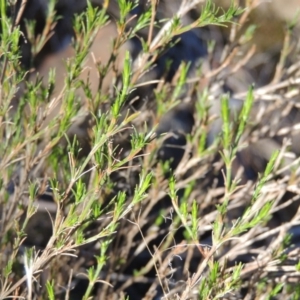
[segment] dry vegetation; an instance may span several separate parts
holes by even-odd
[[[273,299],[300,299],[300,207],[300,159],[300,98],[299,29],[297,19],[286,21],[272,20],[280,30],[272,45],[261,47],[259,31],[255,18],[264,4],[260,0],[234,1],[230,6],[220,9],[208,0],[158,1],[79,1],[0,1],[1,22],[0,71],[0,132],[2,140],[0,147],[0,299]]]

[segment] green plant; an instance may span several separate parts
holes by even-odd
[[[1,11],[0,84],[0,131],[2,142],[0,146],[0,222],[0,299],[14,298],[27,299],[72,299],[79,292],[81,299],[129,299],[138,285],[142,290],[138,296],[145,299],[224,299],[250,297],[260,299],[273,299],[282,295],[296,298],[299,293],[295,279],[299,278],[299,249],[291,247],[293,232],[299,228],[299,209],[285,222],[277,222],[275,216],[299,201],[298,180],[299,158],[288,163],[289,142],[285,142],[273,153],[257,178],[245,182],[243,174],[248,170],[242,164],[236,169],[241,153],[261,139],[286,136],[297,129],[299,125],[273,127],[260,125],[273,112],[277,116],[277,94],[289,101],[297,93],[299,68],[297,63],[286,66],[294,26],[289,26],[273,79],[268,85],[258,88],[251,86],[245,93],[225,94],[223,81],[245,67],[254,55],[253,47],[246,47],[258,28],[245,22],[257,5],[257,1],[249,1],[244,9],[232,2],[228,9],[221,9],[211,1],[181,1],[176,14],[166,19],[159,19],[160,4],[154,0],[137,17],[130,13],[139,5],[139,1],[116,0],[119,18],[115,19],[109,16],[110,2],[105,0],[101,7],[88,2],[85,10],[73,16],[72,55],[59,63],[65,64],[66,75],[62,79],[56,68],[50,68],[44,79],[24,69],[20,65],[22,25],[24,21],[33,64],[43,53],[61,18],[55,1],[50,1],[45,16],[45,24],[40,35],[36,34],[36,21],[22,20],[27,1],[21,1],[19,9],[15,1],[0,0]],[[158,162],[156,155],[165,137],[154,138],[157,125],[166,112],[182,101],[186,96],[194,108],[195,122],[193,131],[186,136],[185,154],[175,170],[170,170],[171,161]],[[181,42],[181,34],[207,26],[230,28],[228,42],[218,57],[217,41],[208,41],[208,55],[199,62],[181,61],[170,81],[167,74],[173,66],[171,60],[166,62],[161,76],[156,78],[156,65],[167,51]],[[94,61],[93,66],[87,65],[96,36],[112,23],[118,32],[111,42],[111,52],[107,61]],[[126,50],[119,75],[118,56],[126,44],[137,38],[142,49],[135,58]],[[92,89],[90,68],[95,68],[98,80],[96,92]],[[262,113],[254,107],[265,99],[272,103]],[[197,16],[186,25],[181,21],[193,8]],[[242,105],[234,111],[233,96],[242,100]],[[219,122],[221,126],[210,143],[211,131]],[[113,73],[109,90],[104,89],[106,79]],[[287,115],[295,107],[291,100],[285,109]],[[215,54],[220,60],[206,69],[206,64],[215,59]],[[57,93],[58,80],[63,81],[62,89]],[[284,119],[280,111],[277,123]],[[50,193],[51,201],[42,200]]]

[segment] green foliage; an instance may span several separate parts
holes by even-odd
[[[75,56],[64,61],[66,68],[63,88],[59,95],[54,93],[60,76],[55,68],[50,68],[47,80],[37,78],[29,81],[31,74],[22,69],[20,63],[20,38],[23,34],[17,16],[8,14],[16,7],[11,1],[0,0],[1,37],[0,46],[0,173],[0,261],[1,271],[0,298],[57,299],[63,295],[70,300],[74,281],[84,282],[87,287],[82,294],[82,299],[109,297],[127,299],[128,287],[135,289],[136,282],[148,285],[147,299],[161,290],[165,299],[190,299],[195,296],[200,299],[226,299],[232,295],[240,298],[242,289],[255,289],[256,296],[268,299],[288,295],[293,299],[299,299],[299,288],[292,280],[287,284],[278,280],[291,277],[299,278],[300,263],[291,246],[293,240],[289,230],[299,225],[299,211],[284,224],[271,228],[275,215],[296,200],[291,199],[282,204],[283,195],[277,185],[289,192],[298,191],[296,179],[279,169],[287,156],[284,148],[274,151],[255,182],[244,182],[241,173],[234,171],[239,156],[263,131],[256,135],[252,111],[262,92],[251,86],[241,99],[243,105],[233,112],[232,95],[221,91],[214,100],[213,85],[228,76],[227,67],[235,60],[225,51],[243,51],[242,47],[252,39],[258,29],[256,24],[247,26],[243,23],[254,6],[253,1],[245,8],[236,7],[233,1],[227,10],[219,8],[211,1],[205,1],[197,18],[189,24],[182,25],[182,18],[193,8],[192,1],[183,1],[175,15],[168,19],[158,19],[159,3],[153,0],[140,16],[131,16],[130,12],[138,5],[138,1],[118,0],[119,18],[115,20],[109,16],[109,1],[104,1],[102,8],[88,1],[85,11],[75,15],[73,20],[74,38],[72,43]],[[164,77],[142,82],[155,68],[156,60],[180,41],[179,34],[208,25],[230,27],[232,31],[217,68],[207,71],[201,63],[198,70],[189,62],[183,60],[172,82],[167,82],[165,76],[172,67],[172,61],[166,61]],[[162,119],[167,111],[181,101],[184,96],[194,105],[195,124],[192,132],[186,136],[185,154],[176,170],[170,170],[172,159],[157,163],[156,156],[161,143],[153,138],[158,120]],[[118,34],[112,42],[112,52],[107,62],[95,62],[99,80],[98,91],[94,96],[88,79],[85,83],[81,77],[94,40],[99,31],[115,21]],[[45,24],[42,34],[36,35],[36,21],[23,20],[28,41],[31,45],[32,62],[40,56],[49,40],[58,21],[65,16],[58,16],[56,1],[50,0],[45,15]],[[143,51],[134,59],[126,50],[121,74],[117,74],[116,61],[120,49],[131,39],[138,37]],[[283,47],[277,70],[283,69],[291,45],[287,41]],[[210,131],[216,119],[222,123],[220,131],[208,145]],[[103,80],[111,71],[115,76],[109,91],[102,91]],[[216,43],[208,40],[209,63],[213,59]],[[142,86],[146,91],[143,99],[129,98]],[[282,86],[290,93],[294,77],[287,83],[275,85],[275,92]],[[72,131],[75,125],[81,130],[88,123],[83,139]],[[215,100],[219,104],[218,117],[212,116],[211,110]],[[287,29],[287,38],[295,27],[294,20]],[[52,108],[59,103],[61,109],[53,116]],[[286,72],[282,78],[298,73],[293,69]],[[279,96],[292,97],[284,90],[280,90]],[[42,199],[47,193],[54,198],[50,201]],[[200,89],[202,78],[210,82]],[[242,63],[233,66],[235,71],[243,67]],[[12,104],[20,92],[17,107]],[[50,225],[50,230],[44,230],[45,223]],[[194,71],[196,79],[190,78]],[[145,29],[148,35],[140,34]],[[47,123],[49,115],[53,119]]]

